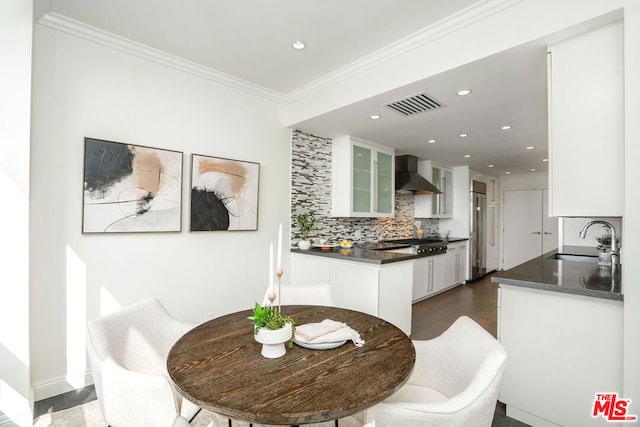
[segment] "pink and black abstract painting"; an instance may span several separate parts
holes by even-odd
[[[83,233],[157,232],[181,231],[182,152],[173,151],[88,138],[85,139],[83,218]]]
[[[190,231],[240,230],[257,230],[258,195],[259,179],[259,164],[251,162],[212,157],[193,154],[192,159]]]

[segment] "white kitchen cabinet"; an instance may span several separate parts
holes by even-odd
[[[548,47],[549,148],[550,168],[549,176],[550,202],[550,215],[555,216],[622,216],[624,205],[624,160],[623,24],[620,21],[553,44]]]
[[[603,417],[591,417],[595,394],[622,390],[623,312],[623,302],[605,299],[500,284],[498,301],[498,338],[508,354],[508,361],[500,387],[499,400],[506,404],[506,415],[533,426],[584,426],[611,425]]]
[[[468,268],[467,269],[468,255],[467,249],[468,245],[466,241],[449,243],[447,247],[447,251],[444,257],[443,289],[462,283],[467,280]]]
[[[395,174],[394,150],[347,135],[342,137],[336,138],[332,141],[332,199],[331,214],[335,217],[390,217],[394,216]]]
[[[395,325],[409,336],[411,332],[413,269],[414,265],[412,260],[403,261],[385,264],[374,264],[342,260],[310,255],[293,253],[291,282],[301,286],[315,284],[330,284],[336,306],[364,312],[381,318]]]
[[[414,216],[417,218],[451,218],[453,215],[453,171],[451,168],[428,161],[418,162],[418,173],[428,180],[442,192],[442,194],[428,195],[423,195],[417,194],[415,197],[415,209]]]
[[[440,166],[432,165],[432,182],[442,193],[433,196],[432,211],[433,217],[444,218],[451,218],[453,211],[453,173],[452,169]]]
[[[429,257],[418,258],[413,260],[413,302],[419,301],[436,294],[445,288],[444,281],[445,255],[434,255]]]
[[[413,276],[412,299],[413,302],[419,301],[427,297],[429,293],[430,284],[429,280],[430,276],[429,268],[430,266],[426,258],[420,258],[418,259],[414,259],[413,264]]]

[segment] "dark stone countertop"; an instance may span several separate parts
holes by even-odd
[[[322,249],[313,247],[308,250],[303,250],[296,248],[292,248],[290,252],[300,254],[325,257],[329,258],[373,264],[384,264],[403,261],[430,256],[430,254],[406,254],[387,252],[393,249],[410,248],[411,244],[387,242],[372,242],[354,245],[351,249],[343,249],[339,247],[331,249]],[[447,240],[442,240],[443,244],[456,242],[466,240],[465,238],[450,238]]]
[[[553,257],[556,253],[597,256],[599,250],[591,247],[565,246],[505,271],[496,273],[492,278],[493,283],[497,283],[558,292],[623,301],[621,282],[621,266],[619,266],[613,279],[610,267],[601,267],[596,263],[580,262],[554,259]]]

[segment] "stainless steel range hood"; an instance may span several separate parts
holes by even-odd
[[[435,186],[417,172],[417,157],[410,155],[402,155],[395,158],[395,167],[396,171],[395,176],[395,189],[397,193],[414,194],[439,194],[443,193]]]

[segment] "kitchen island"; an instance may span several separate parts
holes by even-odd
[[[533,426],[579,425],[586,426],[607,424],[605,419],[591,417],[596,393],[622,392],[623,302],[620,267],[613,275],[611,267],[602,267],[597,264],[597,252],[596,248],[562,247],[508,270],[495,274],[491,280],[500,284],[498,303],[498,338],[506,350],[509,358],[501,386],[499,400],[507,405],[507,415]]]
[[[427,279],[439,279],[438,292],[466,280],[466,275],[454,274],[453,269],[466,270],[466,263],[444,263],[450,258],[455,260],[461,251],[435,254],[431,252],[417,253],[412,243],[393,241],[365,243],[346,250],[338,247],[325,249],[315,248],[308,250],[292,249],[292,284],[305,285],[326,283],[331,285],[334,299],[337,306],[363,312],[380,317],[396,326],[408,335],[411,335],[411,312],[415,294],[416,282],[425,289]],[[453,245],[466,243],[466,239],[449,239],[447,240],[424,242],[439,247],[453,247]],[[426,271],[426,262],[439,261],[439,274]],[[445,269],[452,269],[452,274],[445,274]],[[451,280],[445,284],[445,280]]]

